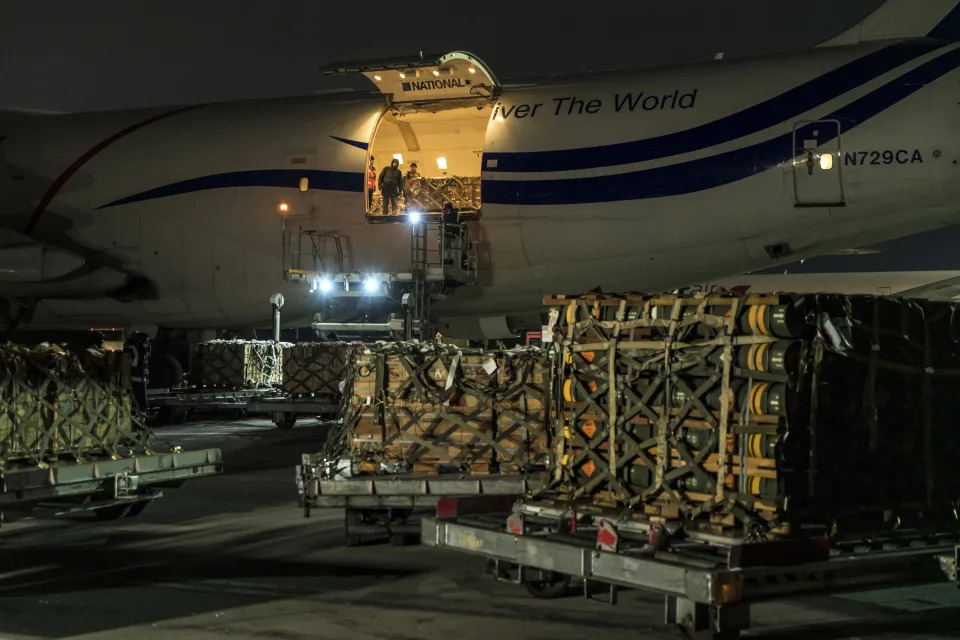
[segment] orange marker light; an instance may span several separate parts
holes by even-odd
[[[280,204],[279,202],[278,209],[279,213],[283,214],[288,213],[289,209],[289,205],[285,202],[281,202]]]

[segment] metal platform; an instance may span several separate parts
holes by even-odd
[[[315,454],[304,454],[302,464],[297,466],[296,475],[304,516],[309,517],[313,508],[343,508],[345,512],[344,532],[346,544],[350,546],[362,543],[367,536],[382,537],[386,534],[394,544],[403,544],[419,538],[421,526],[417,518],[421,515],[433,512],[443,498],[470,496],[475,500],[488,501],[489,508],[508,510],[519,498],[540,487],[542,482],[540,475],[482,475],[456,474],[434,475],[409,473],[401,474],[327,478],[323,476],[322,460]]]
[[[85,461],[62,461],[43,467],[16,468],[0,471],[0,510],[40,502],[86,495],[96,495],[108,500],[135,494],[148,488],[180,483],[185,480],[222,473],[222,458],[220,449],[201,450],[172,453],[141,453],[117,459],[104,459]]]
[[[339,413],[341,405],[332,399],[315,399],[311,398],[299,399],[281,398],[276,399],[258,398],[247,403],[246,408],[249,413],[281,413],[303,415],[335,415]]]
[[[149,407],[165,407],[163,406],[190,408],[200,407],[210,409],[243,409],[250,400],[264,395],[269,390],[261,389],[211,389],[189,388],[173,388],[169,389],[149,389],[147,395]]]
[[[400,474],[336,479],[324,479],[309,476],[305,477],[303,494],[307,505],[311,507],[330,508],[335,507],[363,509],[368,508],[418,508],[435,507],[441,498],[455,496],[522,496],[540,486],[539,478],[520,475],[433,475]],[[302,467],[298,467],[299,474]]]
[[[589,583],[609,584],[612,603],[618,587],[637,588],[665,595],[665,621],[714,638],[736,637],[740,630],[750,628],[749,606],[753,603],[799,595],[943,581],[945,577],[956,582],[960,542],[955,538],[934,543],[914,541],[898,548],[887,545],[883,548],[857,552],[858,546],[827,550],[828,559],[798,563],[799,554],[792,553],[789,542],[777,555],[764,552],[763,543],[722,547],[690,541],[663,551],[645,544],[617,551],[602,550],[598,529],[563,532],[542,528],[528,534],[507,531],[508,513],[475,516],[463,515],[453,518],[429,517],[422,520],[421,540],[424,545],[458,550],[490,558],[497,577],[513,572],[519,577],[513,581],[539,585],[551,581],[562,586],[571,578],[583,581],[585,594]]]

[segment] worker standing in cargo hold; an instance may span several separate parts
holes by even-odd
[[[420,189],[420,180],[421,176],[418,170],[418,166],[416,162],[412,162],[408,171],[406,172],[403,186],[404,204],[404,210],[407,214],[413,209],[419,208],[419,203],[417,199]]]
[[[390,215],[390,209],[392,204],[393,213],[398,215],[398,196],[402,193],[403,187],[403,177],[399,167],[399,160],[394,157],[389,166],[384,168],[379,177],[378,184],[382,195],[383,207],[383,215]]]
[[[374,164],[375,160],[373,156],[371,156],[368,171],[367,183],[368,189],[368,211],[371,211],[373,207],[373,199],[374,193],[377,187],[377,176]]]

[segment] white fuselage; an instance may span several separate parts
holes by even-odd
[[[436,309],[445,316],[502,316],[537,311],[544,293],[667,289],[771,266],[777,251],[788,251],[790,261],[960,222],[960,84],[960,45],[920,40],[815,50],[791,55],[614,74],[506,89],[493,102],[483,144],[480,284],[460,290]],[[382,97],[340,95],[204,105],[193,108],[69,115],[40,120],[0,142],[4,224],[42,243],[78,254],[156,287],[150,299],[113,300],[66,278],[0,285],[0,296],[44,298],[34,318],[38,324],[195,327],[256,326],[269,318],[268,296],[279,290],[286,295],[286,317],[308,317],[317,305],[316,294],[282,279],[280,201],[289,202],[288,228],[300,226],[343,238],[345,271],[407,271],[410,255],[408,228],[398,224],[370,224],[365,216],[367,151],[384,109]],[[308,177],[306,193],[296,186]]]

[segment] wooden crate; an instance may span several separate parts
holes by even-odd
[[[340,398],[341,386],[346,376],[347,363],[350,358],[350,351],[356,347],[350,343],[334,342],[322,342],[320,343],[301,343],[284,346],[282,365],[283,365],[282,388],[285,393],[294,397],[304,397],[321,396],[333,398]]]
[[[329,456],[336,450],[361,462],[363,469],[399,469],[438,473],[446,470],[515,472],[546,463],[549,452],[546,419],[550,369],[539,351],[485,353],[479,350],[464,350],[441,344],[376,343],[355,354],[348,368],[344,427],[327,446]]]
[[[502,470],[514,472],[529,466],[548,465],[551,457],[548,416],[551,397],[552,373],[549,360],[538,351],[519,350],[501,353],[497,359],[497,375],[498,393],[496,405],[496,424],[498,444],[497,461]]]
[[[802,530],[837,530],[838,523],[871,521],[889,528],[906,521],[929,529],[956,528],[951,505],[960,500],[960,481],[952,471],[960,445],[952,434],[960,402],[952,390],[960,376],[958,305],[863,296],[615,296],[592,294],[581,297],[552,297],[547,300],[556,307],[554,333],[563,350],[556,373],[562,393],[556,433],[561,434],[550,492],[571,504],[678,518],[689,528],[756,537],[795,535]]]

